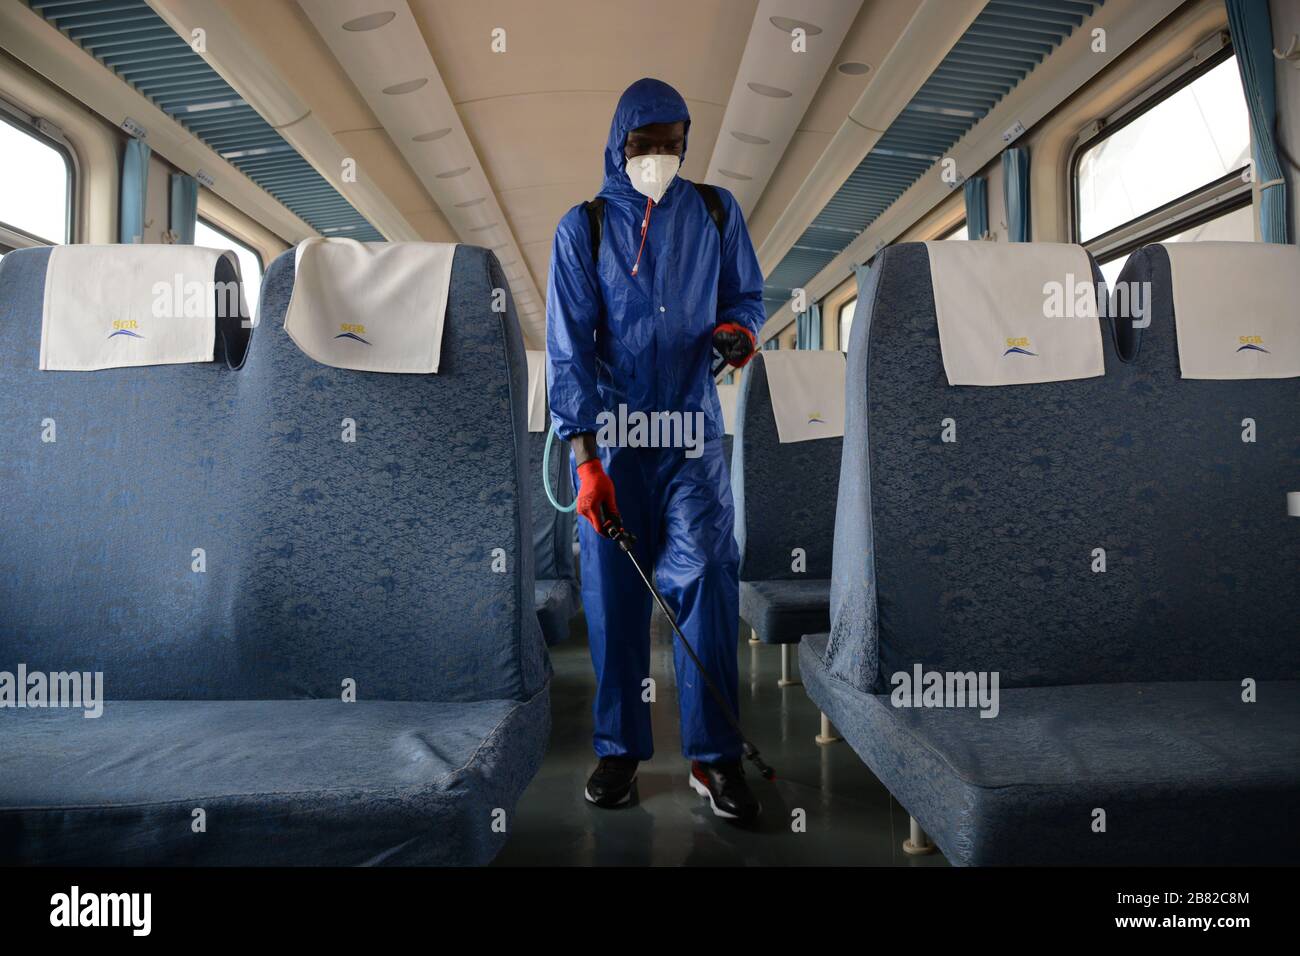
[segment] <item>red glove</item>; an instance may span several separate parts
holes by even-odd
[[[755,354],[755,336],[748,328],[737,323],[728,322],[717,325],[712,340],[713,346],[728,364],[736,368],[743,367]]]
[[[577,512],[588,519],[599,534],[604,535],[600,511],[603,506],[608,516],[618,515],[613,482],[604,470],[599,458],[591,458],[578,466],[579,489],[577,497]]]

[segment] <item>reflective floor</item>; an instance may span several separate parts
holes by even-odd
[[[902,842],[908,833],[908,817],[845,742],[818,746],[819,712],[800,685],[779,688],[780,647],[739,642],[743,727],[778,774],[771,785],[747,768],[751,784],[765,808],[759,826],[748,830],[714,817],[706,804],[687,784],[687,763],[680,753],[670,631],[666,622],[657,615],[652,628],[652,672],[660,689],[653,716],[656,757],[639,768],[639,802],[614,810],[597,809],[583,799],[584,782],[596,763],[591,746],[593,676],[582,618],[575,619],[571,638],[551,651],[555,673],[552,686],[553,729],[549,751],[540,772],[522,797],[511,825],[511,836],[495,865],[947,865],[939,853],[915,858],[902,852]]]

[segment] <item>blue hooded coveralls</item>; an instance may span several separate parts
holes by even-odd
[[[598,267],[593,261],[588,217],[581,205],[570,210],[559,223],[553,245],[547,296],[548,397],[555,430],[564,441],[582,432],[599,433],[601,411],[704,413],[704,454],[690,459],[683,448],[599,447],[601,463],[613,482],[621,519],[637,539],[636,554],[643,567],[654,569],[656,583],[684,633],[734,711],[738,714],[738,558],[728,464],[722,451],[723,418],[712,374],[712,336],[718,323],[736,322],[756,334],[764,319],[760,268],[739,207],[729,191],[717,189],[726,211],[725,235],[721,235],[693,184],[677,176],[652,210],[636,276],[632,276],[647,202],[624,173],[627,132],[654,123],[691,122],[685,101],[673,87],[655,79],[641,79],[623,92],[612,120],[604,158],[605,219]],[[596,755],[649,759],[653,751],[650,704],[642,700],[650,668],[649,625],[653,600],[628,558],[584,520],[580,524],[583,599],[597,684],[594,712]],[[710,762],[739,760],[742,746],[683,650],[674,642],[683,753],[689,759]]]

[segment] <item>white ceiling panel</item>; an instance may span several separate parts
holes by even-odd
[[[496,253],[508,277],[525,338],[535,348],[545,341],[544,309],[534,279],[518,247],[511,225],[502,209],[407,3],[386,0],[377,12],[374,0],[304,0],[299,4],[462,241],[488,247]]]

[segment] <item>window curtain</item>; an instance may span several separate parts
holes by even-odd
[[[966,213],[967,236],[971,241],[985,238],[988,233],[987,181],[982,177],[977,176],[967,180],[963,187]]]
[[[822,333],[821,310],[819,304],[814,304],[811,308],[799,314],[797,318],[796,331],[796,348],[806,350],[818,350],[822,348]]]
[[[1287,189],[1276,141],[1276,116],[1275,64],[1269,4],[1260,0],[1226,0],[1230,32],[1248,109],[1252,141],[1255,177],[1260,184],[1260,218],[1261,236],[1265,242],[1288,243]]]
[[[169,228],[174,237],[174,242],[182,244],[194,244],[197,214],[198,183],[195,178],[181,173],[173,173],[170,178],[170,201]]]
[[[762,348],[764,350],[779,350],[779,340],[774,336],[764,341]]]
[[[1030,242],[1029,173],[1029,152],[1027,148],[1011,148],[1004,151],[1002,158],[1004,197],[1009,239],[1014,242]]]
[[[120,194],[119,241],[126,244],[143,242],[148,176],[151,147],[141,139],[131,138],[126,144],[123,161]]]

